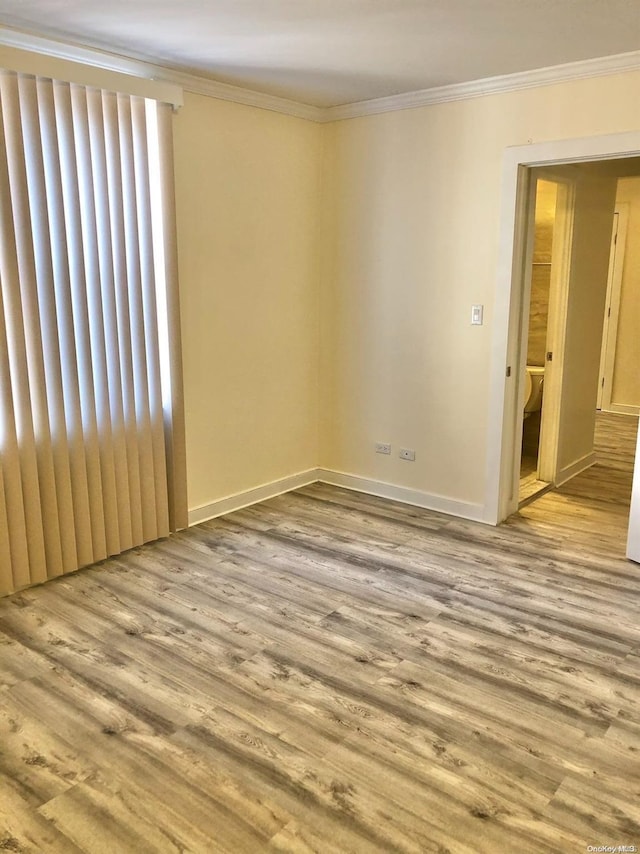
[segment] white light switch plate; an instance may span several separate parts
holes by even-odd
[[[471,316],[471,325],[483,325],[483,307],[482,303],[477,305],[472,305]]]

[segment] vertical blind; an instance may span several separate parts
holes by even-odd
[[[0,71],[0,595],[58,576],[159,537],[187,524],[184,426],[179,333],[170,106],[146,99],[8,71]]]

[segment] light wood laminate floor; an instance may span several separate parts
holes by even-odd
[[[585,852],[588,845],[640,845],[640,567],[623,558],[632,468],[621,447],[632,444],[633,423],[624,442],[607,432],[611,458],[524,509],[503,526],[493,528],[318,484],[216,520],[109,562],[0,601],[0,851],[29,852],[293,852]]]

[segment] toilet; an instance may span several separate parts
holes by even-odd
[[[533,413],[541,410],[542,404],[544,377],[545,368],[541,366],[535,366],[527,365],[525,377],[525,393],[524,418],[528,417]]]

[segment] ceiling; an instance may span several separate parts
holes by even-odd
[[[235,85],[321,107],[338,105],[627,52],[640,50],[640,3],[636,0],[172,0],[0,0],[0,24],[10,27],[158,63]]]

